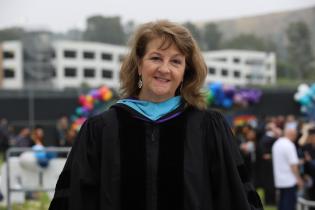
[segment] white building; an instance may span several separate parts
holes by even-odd
[[[53,64],[55,68],[55,76],[53,80],[53,83],[56,88],[61,89],[68,87],[79,87],[85,84],[91,87],[97,87],[104,84],[117,89],[119,85],[119,71],[122,60],[127,52],[127,48],[122,46],[91,42],[58,41],[53,43],[55,55],[53,60]]]
[[[208,74],[206,80],[207,83],[221,81],[222,83],[238,85],[242,86],[250,84],[257,84],[261,85],[274,84],[276,83],[276,59],[274,53],[269,53],[256,51],[242,50],[219,50],[217,51],[211,51],[203,53],[208,70]]]
[[[115,89],[119,88],[119,72],[122,60],[128,51],[128,47],[101,43],[70,41],[56,41],[52,43],[53,54],[52,63],[54,70],[54,75],[51,80],[53,87],[57,89],[72,88],[76,88],[86,85],[90,87],[98,87],[104,84]],[[211,51],[203,53],[208,70],[208,75],[206,79],[206,83],[215,82],[219,81],[225,84],[230,84],[242,86],[253,84],[265,85],[270,84],[275,84],[276,80],[276,61],[275,54],[271,53],[243,50],[219,50],[217,51]],[[19,89],[23,88],[23,77],[22,70],[23,66],[22,55],[22,44],[16,41],[14,42],[4,42],[2,46],[3,50],[3,59],[2,64],[4,72],[2,82],[2,87],[6,89],[11,88]]]
[[[7,41],[0,44],[0,88],[7,89],[22,89],[23,87],[23,81],[22,62],[23,64],[22,57],[22,46],[21,42],[17,41]]]

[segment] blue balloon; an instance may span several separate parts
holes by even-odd
[[[232,106],[233,102],[231,99],[227,98],[224,99],[222,104],[224,108],[230,108]]]
[[[312,102],[310,97],[307,95],[305,95],[299,99],[299,103],[304,106],[310,106]]]

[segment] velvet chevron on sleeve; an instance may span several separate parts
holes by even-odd
[[[66,162],[65,166],[57,182],[55,194],[50,206],[49,210],[75,210],[98,209],[99,203],[99,169],[100,169],[99,165],[100,159],[98,150],[99,146],[97,140],[100,139],[102,129],[98,127],[101,124],[95,123],[100,120],[96,118],[92,118],[84,123],[76,139],[73,147]]]
[[[215,209],[238,210],[261,210],[263,209],[261,201],[258,195],[250,181],[243,161],[238,148],[237,143],[227,122],[220,113],[213,111],[208,111],[204,120],[205,121],[207,141],[210,155],[210,174],[213,185],[212,189],[215,203]]]

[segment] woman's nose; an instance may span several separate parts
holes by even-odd
[[[168,62],[162,62],[159,68],[159,71],[165,73],[169,72],[170,71],[170,67]]]

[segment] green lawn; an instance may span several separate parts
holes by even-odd
[[[50,199],[46,193],[39,193],[39,199],[37,200],[29,200],[22,204],[13,204],[13,210],[47,210],[49,206],[50,202]],[[5,206],[0,206],[0,210],[7,210],[7,207]]]
[[[264,200],[264,191],[262,189],[258,189],[257,191],[262,201]],[[264,210],[275,210],[278,209],[274,206],[264,206]]]

